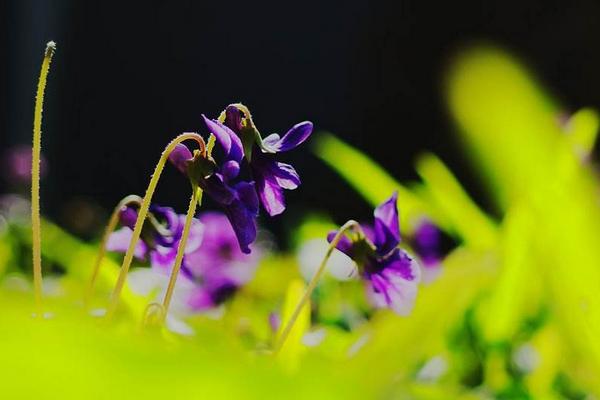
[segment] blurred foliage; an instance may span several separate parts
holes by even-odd
[[[600,245],[599,184],[590,159],[600,121],[597,112],[586,108],[569,116],[536,81],[530,72],[508,54],[494,47],[475,47],[459,55],[448,70],[445,88],[448,106],[468,155],[500,213],[500,220],[491,217],[477,205],[443,161],[431,153],[417,158],[416,170],[423,181],[404,185],[361,152],[326,132],[315,141],[314,152],[374,206],[398,190],[402,234],[410,237],[421,218],[429,218],[457,243],[443,261],[439,276],[421,286],[413,314],[403,318],[385,310],[373,310],[365,301],[359,281],[340,282],[326,275],[280,354],[274,357],[269,350],[278,332],[269,322],[270,313],[288,319],[304,288],[294,255],[272,253],[264,258],[255,278],[227,305],[222,316],[194,315],[185,320],[195,331],[194,336],[181,336],[162,328],[141,329],[140,320],[147,300],[127,291],[116,322],[109,324],[85,312],[80,301],[96,250],[46,220],[43,225],[43,260],[47,286],[45,304],[50,316],[34,320],[28,257],[31,233],[25,221],[4,215],[0,221],[0,273],[3,277],[0,293],[0,354],[3,398],[183,398],[187,397],[258,398],[541,399],[582,399],[600,395]],[[311,215],[294,232],[293,243],[298,248],[311,239],[323,237],[333,226],[327,216]],[[106,259],[93,308],[104,307],[118,268],[118,260]]]

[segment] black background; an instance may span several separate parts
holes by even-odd
[[[487,2],[357,1],[332,2],[314,1],[265,3],[252,1],[76,1],[1,1],[2,57],[0,91],[0,150],[18,143],[30,143],[35,86],[44,45],[49,39],[59,42],[47,90],[44,120],[43,151],[50,167],[42,185],[43,212],[69,229],[84,236],[95,229],[117,201],[128,193],[142,194],[163,146],[180,131],[202,131],[200,113],[215,117],[230,102],[242,101],[249,106],[262,133],[284,132],[294,123],[307,119],[314,122],[317,130],[330,130],[373,157],[401,180],[416,178],[412,166],[415,156],[426,148],[441,155],[485,208],[486,200],[453,135],[452,125],[444,109],[441,82],[445,65],[457,49],[471,41],[485,39],[502,45],[521,55],[571,111],[585,105],[600,108],[600,3],[592,1],[507,1]],[[286,192],[290,210],[281,217],[261,220],[278,235],[308,210],[331,213],[338,222],[351,218],[367,218],[371,208],[304,146],[286,158],[300,173],[304,184],[296,191]],[[155,201],[173,206],[183,212],[188,199],[188,186],[184,179],[170,168],[162,178]],[[1,192],[14,190],[2,180]]]

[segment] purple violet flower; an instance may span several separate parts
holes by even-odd
[[[417,285],[420,280],[420,270],[418,264],[403,250],[398,247],[401,239],[400,234],[397,204],[397,193],[394,193],[389,199],[377,207],[374,212],[374,227],[362,226],[365,236],[351,239],[347,236],[343,236],[336,247],[355,261],[365,282],[368,296],[376,307],[386,307],[401,315],[408,315],[413,307],[417,292]],[[328,242],[332,241],[337,231],[328,234]]]
[[[231,225],[227,223],[227,217],[220,213],[208,212],[201,215],[199,219],[203,226],[204,233],[202,242],[198,248],[188,256],[188,264],[192,279],[196,285],[188,300],[188,304],[194,311],[200,311],[214,307],[222,303],[236,293],[238,289],[250,280],[253,276],[260,257],[260,250],[255,249],[251,254],[246,254],[241,251],[237,242],[237,237]]]
[[[152,266],[170,271],[176,258],[177,250],[183,231],[185,220],[185,215],[179,215],[171,208],[152,205],[150,209],[150,218],[144,223],[141,236],[136,246],[134,256],[141,261],[149,258]],[[107,250],[125,253],[129,245],[137,217],[137,211],[130,207],[125,207],[120,214],[122,228],[112,233],[107,242]],[[187,256],[198,248],[202,240],[203,230],[199,220],[193,219],[181,267],[184,274],[190,274],[187,265]]]
[[[253,177],[256,182],[258,194],[264,208],[271,217],[280,214],[285,210],[283,190],[294,190],[300,185],[299,175],[291,165],[276,161],[276,153],[285,152],[293,149],[308,139],[313,129],[313,123],[306,121],[296,124],[282,137],[275,133],[262,139],[255,127],[249,125],[248,121],[242,118],[242,111],[235,105],[229,105],[225,112],[225,125],[234,132],[242,139]]]
[[[438,227],[428,219],[423,219],[418,225],[413,235],[412,241],[414,250],[421,260],[425,268],[433,268],[439,266],[441,257],[440,252],[441,233]]]
[[[244,150],[239,137],[226,126],[215,120],[211,120],[203,116],[204,121],[208,129],[215,137],[224,153],[223,160],[218,164],[211,160],[196,159],[185,145],[179,144],[170,155],[170,161],[183,173],[188,175],[197,184],[216,202],[222,207],[232,226],[239,243],[240,249],[245,253],[250,253],[249,245],[256,239],[257,230],[256,225],[256,219],[258,215],[258,199],[255,188],[255,183],[243,181],[234,182],[238,177],[240,170],[240,164],[244,156]],[[203,160],[202,164],[197,162]]]
[[[211,311],[229,299],[245,284],[252,279],[261,255],[260,249],[256,249],[250,254],[245,254],[240,250],[236,234],[229,223],[226,215],[215,212],[208,212],[200,215],[196,221],[200,227],[201,233],[201,240],[185,253],[182,271],[178,278],[174,294],[174,309],[185,313]],[[135,279],[131,286],[141,294],[148,294],[159,288],[159,297],[163,297],[172,267],[172,263],[164,263],[151,257],[152,270],[142,268],[135,271]]]

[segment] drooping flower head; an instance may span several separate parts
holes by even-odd
[[[209,131],[214,135],[222,150],[223,158],[218,164],[213,158],[208,159],[193,155],[185,145],[179,144],[171,154],[169,159],[182,173],[187,174],[192,181],[203,189],[205,193],[221,206],[231,224],[239,243],[240,249],[245,253],[250,253],[249,245],[256,239],[256,219],[258,215],[258,201],[254,182],[249,182],[238,179],[240,168],[240,164],[244,156],[243,148],[239,137],[225,126],[217,121],[202,117]]]
[[[176,257],[177,251],[182,235],[185,222],[185,215],[179,215],[171,208],[151,205],[148,219],[144,223],[140,239],[136,245],[134,256],[141,261],[149,258],[150,263],[154,266],[170,269],[173,265]],[[132,207],[128,206],[121,209],[120,218],[122,228],[112,233],[107,242],[107,250],[125,253],[129,245],[137,217],[137,210]],[[202,226],[197,219],[193,219],[185,249],[182,267],[182,272],[187,273],[187,256],[198,248],[202,240],[203,232]]]
[[[170,155],[170,161],[195,184],[199,185],[208,195],[220,205],[227,216],[237,237],[241,250],[245,253],[250,253],[250,245],[256,238],[256,222],[259,199],[267,213],[272,216],[282,213],[285,209],[283,189],[296,189],[300,183],[299,176],[292,166],[275,160],[277,153],[291,150],[306,140],[312,132],[313,125],[309,122],[303,122],[293,126],[282,138],[277,134],[273,134],[263,139],[254,124],[247,108],[240,104],[229,105],[218,119],[209,119],[203,115],[203,120],[208,130],[215,138],[222,156],[217,160],[211,157],[201,157],[198,153],[192,154],[186,146],[179,144]],[[240,178],[240,169],[247,164],[254,181],[247,181]]]
[[[417,286],[420,280],[420,271],[416,261],[403,250],[398,247],[401,239],[400,234],[397,204],[397,193],[394,193],[389,199],[377,207],[374,212],[374,222],[373,226],[361,225],[363,234],[353,235],[352,237],[342,236],[336,247],[355,261],[365,282],[368,296],[376,307],[386,307],[401,315],[407,315],[412,309],[417,292]],[[338,232],[334,231],[327,236],[330,243]]]
[[[294,190],[300,185],[299,175],[291,165],[277,161],[277,153],[290,151],[308,139],[313,129],[313,123],[306,121],[296,124],[282,137],[275,132],[263,139],[254,124],[247,108],[240,104],[232,104],[225,109],[224,125],[239,136],[246,153],[246,157],[249,162],[253,178],[256,182],[258,194],[264,208],[271,217],[280,214],[285,210],[283,190]]]

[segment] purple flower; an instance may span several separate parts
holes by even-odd
[[[135,248],[134,256],[140,260],[150,259],[151,265],[156,268],[170,271],[174,263],[178,247],[183,231],[185,220],[185,215],[179,215],[172,208],[153,205],[149,211],[149,217],[144,223],[140,239]],[[120,220],[123,227],[111,234],[107,243],[107,250],[125,253],[129,245],[137,217],[137,211],[130,207],[125,207],[120,214]],[[193,219],[182,263],[182,272],[189,274],[187,264],[187,256],[198,248],[202,240],[203,233],[200,221]]]
[[[215,137],[223,152],[223,160],[218,164],[211,160],[194,157],[187,147],[181,144],[176,147],[169,157],[171,162],[183,173],[187,175],[197,184],[216,202],[221,206],[230,222],[237,237],[240,248],[244,253],[250,253],[249,245],[257,238],[256,219],[258,215],[258,200],[254,182],[236,181],[240,171],[240,164],[244,156],[243,147],[239,137],[226,126],[215,120],[211,120],[203,116],[204,121],[208,129]]]
[[[361,275],[365,282],[368,296],[376,307],[386,307],[401,315],[407,315],[412,310],[417,291],[417,285],[420,280],[420,271],[416,262],[404,251],[398,247],[400,242],[400,232],[397,205],[397,192],[389,199],[375,209],[373,226],[362,226],[364,234],[351,239],[347,236],[343,236],[336,247],[354,260],[357,264]],[[328,236],[328,241],[332,241],[337,232],[333,231]]]
[[[271,217],[280,214],[285,210],[285,205],[283,189],[291,190],[296,189],[300,184],[299,175],[291,165],[276,161],[276,154],[294,149],[309,137],[313,129],[313,124],[307,121],[296,124],[282,137],[275,133],[270,135],[263,139],[255,128],[246,120],[242,118],[242,113],[236,105],[229,105],[225,112],[225,126],[229,128],[241,138],[246,151],[253,177],[256,182],[258,194],[264,208]]]
[[[421,260],[425,268],[433,268],[439,266],[441,256],[440,251],[441,233],[438,227],[429,220],[424,218],[418,225],[412,237],[412,247]]]
[[[188,300],[188,304],[193,310],[200,311],[214,307],[222,303],[232,296],[242,286],[252,278],[260,256],[260,251],[255,250],[252,254],[244,254],[238,246],[236,233],[227,222],[227,217],[221,213],[209,212],[201,215],[199,219],[203,225],[204,231],[203,240],[201,244],[188,258],[191,277],[196,285]]]
[[[31,183],[32,151],[31,146],[18,145],[8,149],[4,155],[3,168],[5,176],[11,183],[16,184]],[[40,163],[40,171],[42,178],[45,174],[47,169],[47,163],[45,158],[42,153]]]
[[[246,254],[241,251],[237,243],[237,237],[225,215],[213,212],[209,212],[201,215],[199,219],[204,228],[204,238],[200,246],[189,255],[189,266],[192,278],[197,285],[189,297],[188,304],[194,311],[200,311],[214,307],[224,302],[236,293],[240,287],[252,279],[260,256],[260,251],[255,251],[251,254]]]
[[[230,298],[253,277],[261,252],[256,250],[251,254],[245,254],[239,248],[237,236],[228,221],[228,217],[222,213],[207,212],[194,219],[186,247],[180,274],[178,278],[174,298],[178,308],[196,312],[209,310],[221,304]],[[152,207],[152,212],[157,221],[149,221],[144,225],[142,237],[135,254],[137,258],[143,260],[149,258],[152,270],[143,268],[136,272],[134,286],[139,293],[148,294],[154,288],[165,289],[174,263],[186,216],[176,214],[170,207]],[[130,240],[132,231],[130,227],[124,225],[122,229],[112,234],[107,245],[108,250],[125,252]],[[132,208],[125,208],[121,214],[122,221],[130,221]],[[155,226],[156,222],[160,222],[162,226],[157,230]]]
[[[218,306],[234,295],[239,289],[252,278],[260,257],[260,251],[255,250],[252,254],[245,254],[239,248],[236,235],[230,224],[227,223],[227,217],[220,213],[208,212],[201,215],[199,219],[203,226],[204,233],[202,243],[191,253],[187,257],[190,274],[190,279],[194,282],[194,286],[187,300],[188,306],[195,311],[203,311]]]

